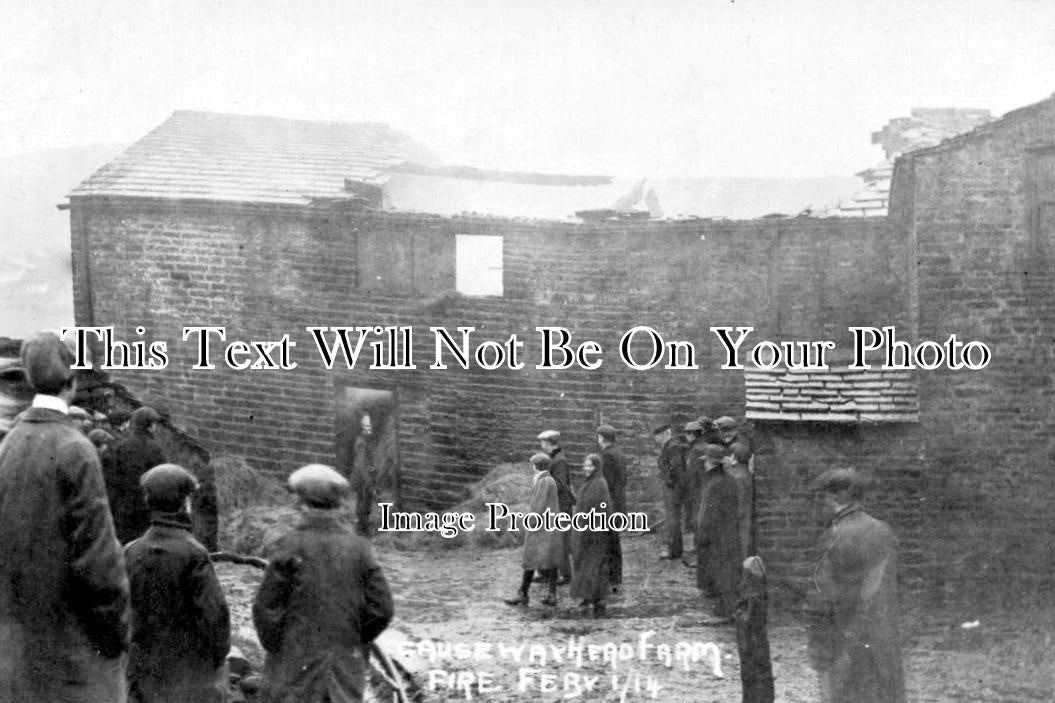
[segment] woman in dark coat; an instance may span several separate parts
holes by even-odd
[[[602,615],[605,611],[605,599],[609,591],[609,537],[608,530],[572,531],[571,539],[572,551],[572,576],[570,595],[581,600],[584,607],[592,604],[594,615]],[[586,479],[580,489],[575,514],[588,513],[592,510],[598,515],[607,515],[611,510],[611,500],[607,484],[601,469],[602,460],[598,454],[589,454],[583,462],[583,469]]]
[[[723,461],[727,450],[720,445],[707,444],[703,452],[706,471],[704,479],[696,536],[697,566],[697,584],[707,597],[718,597],[713,612],[719,618],[731,618],[738,598],[737,594],[740,580],[741,548],[738,526],[739,494],[736,481],[724,471]]]

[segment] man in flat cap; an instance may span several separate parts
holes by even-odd
[[[114,470],[107,484],[118,539],[124,544],[136,538],[146,530],[150,521],[150,512],[143,499],[140,484],[141,476],[152,467],[165,463],[166,459],[160,446],[154,438],[154,427],[162,418],[152,407],[143,406],[131,413],[129,433],[114,447]]]
[[[310,464],[295,471],[289,478],[289,487],[303,513],[298,527],[266,546],[263,553],[270,563],[252,608],[254,624],[267,656],[263,700],[269,703],[357,703],[363,700],[369,644],[387,627],[394,613],[390,588],[366,540],[341,523],[337,513],[351,489],[346,479],[330,467]]]
[[[225,659],[230,648],[230,617],[225,597],[206,550],[191,532],[190,498],[198,489],[198,481],[189,471],[176,464],[162,464],[147,471],[141,479],[142,492],[150,513],[150,526],[143,535],[126,545],[125,552],[131,592],[132,634],[128,668],[130,702],[135,703],[219,703],[224,700],[226,682]]]
[[[598,444],[602,461],[602,472],[607,483],[612,501],[611,511],[625,514],[627,510],[626,497],[627,467],[625,458],[615,445],[617,433],[615,428],[607,424],[601,424],[596,430]],[[622,555],[620,533],[612,529],[609,533],[609,581],[612,586],[613,592],[617,593],[622,582]]]
[[[537,437],[542,451],[549,456],[551,461],[550,474],[557,486],[559,509],[561,513],[569,514],[573,512],[576,501],[576,497],[572,490],[569,465],[560,445],[561,435],[557,430],[547,430],[540,433]],[[571,582],[570,547],[570,532],[563,532],[566,558],[565,563],[559,568],[560,578],[557,585],[563,585]]]
[[[699,501],[703,475],[705,471],[702,453],[703,447],[707,444],[703,440],[703,429],[699,421],[693,420],[686,423],[684,427],[684,446],[683,451],[685,468],[686,504],[688,514],[683,517],[685,524],[686,531],[695,534],[699,509]]]
[[[823,703],[902,703],[906,700],[899,640],[896,584],[897,540],[889,525],[865,513],[860,503],[866,480],[851,469],[839,468],[823,472],[815,482],[826,514],[832,518],[831,527],[823,533],[817,548],[821,556],[814,569],[807,593],[808,649],[811,665],[819,673]]]
[[[129,593],[123,553],[116,539],[96,450],[87,439],[69,420],[66,412],[76,392],[76,378],[70,368],[76,358],[55,333],[38,333],[23,341],[20,358],[27,382],[36,392],[32,405],[0,444],[0,640],[0,701],[126,701],[124,654],[128,647]]]
[[[559,568],[565,564],[568,558],[565,551],[564,533],[554,530],[550,531],[544,530],[525,531],[522,564],[522,580],[516,595],[504,601],[510,605],[528,605],[530,584],[536,571],[540,572],[547,586],[548,594],[542,601],[542,605],[553,606],[557,605],[557,576]],[[528,460],[534,469],[533,485],[528,512],[541,515],[548,511],[554,514],[559,512],[558,486],[550,474],[551,460],[547,454],[538,452]]]
[[[685,448],[674,438],[670,424],[662,424],[653,430],[654,439],[659,447],[658,468],[664,493],[668,537],[667,551],[660,559],[681,559],[683,551],[682,531],[684,511],[688,508],[687,499],[691,491],[686,479],[684,452]]]
[[[696,537],[697,563],[697,585],[706,597],[718,598],[714,606],[714,615],[721,619],[732,618],[737,601],[742,557],[738,526],[738,514],[739,500],[736,481],[725,472],[724,464],[728,450],[719,444],[707,444],[703,451],[706,475],[703,487]]]

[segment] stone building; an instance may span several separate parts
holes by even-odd
[[[1044,147],[1053,143],[1052,101],[1046,101],[897,162],[890,218],[766,218],[743,220],[605,218],[564,220],[411,212],[406,175],[465,180],[466,174],[413,166],[412,141],[376,125],[335,125],[181,112],[70,193],[76,316],[81,326],[112,326],[119,341],[166,341],[169,361],[165,368],[114,370],[143,399],[164,407],[212,452],[238,453],[265,469],[283,473],[305,462],[341,463],[363,410],[380,417],[387,459],[409,508],[451,505],[467,484],[496,462],[527,459],[539,430],[555,426],[564,432],[566,450],[576,461],[594,446],[593,427],[602,420],[616,425],[632,463],[630,494],[640,505],[655,506],[653,423],[745,412],[756,423],[761,546],[777,582],[793,585],[805,575],[816,529],[808,487],[810,478],[833,464],[853,464],[876,475],[882,488],[869,500],[872,511],[891,522],[902,537],[906,583],[954,594],[969,566],[1029,577],[1037,550],[1006,550],[1022,533],[1005,525],[1020,494],[1014,481],[994,481],[993,462],[1023,478],[1051,456],[1039,439],[1050,432],[1051,343],[1050,288],[1033,295],[1045,273],[1013,276],[1012,262],[1037,262],[1043,236],[1025,236],[1051,226],[1045,203],[1053,194]],[[848,373],[851,326],[893,326],[907,342],[956,336],[990,343],[994,360],[986,370]],[[805,381],[802,375],[721,369],[725,354],[711,326],[754,327],[744,349],[761,340],[832,340],[831,369]],[[412,327],[414,369],[369,369],[364,360],[325,367],[309,327]],[[666,342],[691,341],[698,369],[633,369],[618,356],[622,335],[638,325],[655,329]],[[603,348],[600,368],[538,369],[541,325],[567,328],[573,346],[592,340]],[[230,369],[220,355],[227,342],[280,340],[288,333],[295,369]],[[462,370],[444,347],[445,370],[430,368],[438,349],[431,327],[471,328],[470,351],[489,341],[482,358]],[[520,186],[558,189],[584,210],[596,209],[604,182],[563,182],[504,174]],[[193,369],[199,349],[181,330],[201,326],[225,327],[227,340],[212,334],[214,370]],[[514,333],[523,344],[520,369],[484,368]],[[647,333],[635,334],[629,353],[641,364],[651,354]],[[1005,333],[1032,339],[1012,352]],[[1015,398],[1030,398],[1029,412],[1012,410]],[[1055,530],[1038,512],[1033,528]],[[974,522],[969,533],[955,530],[956,521]],[[1003,269],[986,268],[990,254]]]

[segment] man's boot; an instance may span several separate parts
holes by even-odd
[[[513,597],[504,600],[507,605],[516,606],[522,605],[526,607],[529,603],[528,593],[524,591],[520,591]]]

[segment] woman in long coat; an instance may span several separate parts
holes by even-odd
[[[535,571],[540,571],[548,586],[548,594],[542,601],[543,605],[556,606],[556,586],[558,570],[565,560],[565,551],[563,534],[560,530],[541,530],[533,531],[525,530],[524,547],[522,563],[523,574],[518,594],[504,602],[510,605],[527,605],[529,601],[528,593]],[[555,481],[549,473],[551,458],[543,453],[536,453],[530,461],[536,471],[528,512],[541,515],[548,511],[554,516],[559,512],[558,489]]]
[[[608,576],[609,566],[608,552],[609,540],[608,530],[576,530],[571,535],[573,574],[570,593],[573,598],[581,599],[581,606],[593,605],[594,615],[602,615],[605,611],[605,599],[610,589]],[[605,516],[612,510],[610,494],[601,468],[602,458],[596,454],[590,454],[584,460],[583,469],[586,479],[580,489],[575,514],[595,512],[595,514]]]

